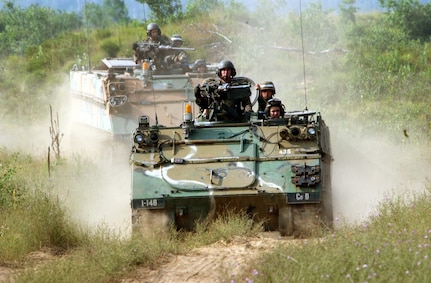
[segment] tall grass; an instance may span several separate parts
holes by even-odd
[[[232,211],[210,223],[199,223],[196,233],[187,233],[174,230],[145,237],[137,233],[125,238],[102,225],[94,231],[86,231],[71,220],[60,199],[54,192],[57,185],[54,178],[48,178],[44,159],[22,155],[1,150],[0,184],[1,192],[0,264],[19,267],[29,267],[28,255],[33,252],[48,249],[58,254],[35,268],[24,268],[21,272],[13,274],[8,280],[15,282],[110,282],[120,280],[140,266],[156,267],[168,254],[184,254],[196,247],[213,243],[221,240],[228,241],[237,236],[253,236],[260,230],[259,225],[255,226],[244,214]],[[393,197],[383,200],[370,218],[358,225],[336,225],[340,228],[320,238],[282,241],[278,247],[269,251],[251,263],[243,273],[227,279],[236,282],[427,282],[431,279],[430,243],[431,231],[431,195],[429,190],[423,193],[405,192],[404,196],[393,193]],[[74,158],[74,162],[60,161],[55,169],[63,175],[70,174],[70,186],[76,185],[76,177],[94,166]]]
[[[64,187],[78,187],[77,179],[84,183],[91,181],[88,177],[100,170],[97,165],[76,156],[68,160],[64,159],[56,163],[49,178],[45,159],[17,153],[10,153],[4,149],[0,149],[0,214],[0,265],[24,267],[23,271],[12,275],[9,280],[15,282],[111,282],[117,280],[138,266],[154,266],[168,254],[182,254],[193,248],[223,240],[228,240],[236,236],[246,236],[255,235],[260,229],[259,225],[255,225],[242,213],[229,212],[212,223],[200,223],[197,233],[180,232],[172,228],[167,232],[150,235],[133,234],[127,237],[102,224],[94,230],[86,230],[79,224],[73,221],[66,208],[63,196],[58,195]],[[51,250],[56,256],[35,268],[26,268],[34,264],[27,256],[33,252]]]
[[[42,160],[30,156],[17,153],[9,153],[3,149],[0,149],[0,193],[0,263],[20,262],[31,252],[47,246],[60,250],[64,250],[79,245],[82,239],[82,235],[80,229],[70,221],[66,211],[61,206],[55,196],[49,194],[52,185],[47,175],[47,167]]]
[[[351,227],[346,225],[338,230],[319,239],[305,240],[299,244],[291,243],[280,244],[278,248],[263,255],[258,259],[242,274],[235,278],[231,278],[232,282],[287,282],[429,282],[431,278],[431,197],[430,190],[424,193],[414,193],[407,192],[403,195],[397,195],[380,203],[374,215],[359,225]],[[413,194],[413,198],[407,197]]]

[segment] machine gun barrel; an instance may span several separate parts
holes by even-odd
[[[145,51],[149,51],[152,48],[156,49],[173,50],[194,51],[195,51],[195,48],[183,47],[174,47],[170,45],[161,45],[160,43],[152,42],[139,42],[138,44],[139,50],[145,52]]]
[[[183,47],[175,47],[168,45],[160,45],[156,48],[162,49],[177,50],[191,51],[195,51],[195,48]]]

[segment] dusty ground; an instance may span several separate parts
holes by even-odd
[[[249,263],[259,255],[275,247],[280,244],[297,244],[303,241],[290,238],[280,238],[277,232],[266,233],[252,238],[237,237],[228,242],[221,241],[208,246],[195,249],[185,255],[171,255],[166,257],[161,265],[156,269],[145,267],[138,268],[136,272],[129,277],[120,281],[123,283],[145,283],[156,282],[160,283],[183,282],[193,283],[212,282],[230,282],[230,278],[246,270],[252,271],[255,268]],[[30,268],[43,264],[50,260],[55,260],[53,253],[49,251],[42,251],[29,254],[29,260]],[[4,282],[11,273],[23,271],[19,268],[0,266],[0,282]]]
[[[275,233],[262,233],[259,237],[251,238],[246,238],[238,237],[229,242],[218,242],[209,246],[198,248],[186,255],[169,256],[158,269],[142,268],[132,277],[122,280],[121,283],[156,282],[162,283],[179,282],[199,283],[204,282],[230,282],[230,278],[240,273],[245,270],[250,270],[251,273],[254,267],[248,264],[260,254],[273,248],[280,244],[294,244],[302,240],[294,240],[290,238],[281,238]]]
[[[44,264],[49,261],[55,260],[58,257],[56,257],[54,252],[48,249],[47,249],[39,251],[30,253],[27,257],[27,262],[25,266],[26,267],[17,267],[12,265],[10,266],[1,266],[0,264],[0,282],[9,282],[11,281],[6,281],[8,276],[13,274],[16,273],[22,272],[25,268],[36,268],[39,266]]]

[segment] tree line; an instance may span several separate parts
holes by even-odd
[[[311,51],[334,50],[348,50],[342,57],[314,55],[312,64],[307,64],[307,75],[315,78],[320,90],[326,88],[328,94],[324,96],[328,106],[348,98],[353,104],[364,98],[371,99],[394,98],[422,103],[420,109],[425,109],[431,101],[425,91],[430,88],[428,75],[431,71],[431,51],[429,44],[431,33],[431,3],[422,4],[417,0],[378,0],[384,12],[366,14],[358,13],[355,0],[342,0],[337,14],[330,10],[323,9],[319,0],[304,9],[300,20],[297,13],[284,14],[280,12],[286,4],[286,0],[259,0],[253,11],[242,4],[234,1],[227,3],[217,0],[189,0],[186,9],[182,9],[178,0],[140,1],[153,8],[148,22],[133,21],[128,17],[127,8],[122,0],[104,0],[102,5],[88,3],[83,13],[68,13],[34,5],[24,9],[7,0],[0,12],[0,57],[4,59],[3,70],[0,74],[0,95],[7,92],[15,94],[1,101],[0,119],[7,112],[12,115],[17,107],[24,114],[35,109],[20,108],[22,100],[28,98],[29,88],[33,96],[40,95],[38,87],[53,79],[53,75],[70,68],[71,64],[86,57],[93,57],[93,63],[104,56],[132,56],[131,43],[145,36],[145,27],[151,21],[157,22],[167,34],[182,33],[186,45],[193,43],[196,48],[197,58],[208,58],[208,53],[218,51],[220,56],[232,57],[235,53],[235,60],[245,62],[242,67],[256,72],[257,76],[264,74],[271,78],[283,71],[288,77],[281,82],[293,87],[298,79],[290,69],[298,58],[291,52],[275,53],[283,47],[301,48],[300,30],[303,30],[305,48]],[[22,85],[15,85],[16,72],[20,72]],[[331,75],[337,79],[331,80],[321,74]],[[258,62],[259,57],[265,59],[265,65]],[[412,116],[415,111],[410,111],[408,115]]]

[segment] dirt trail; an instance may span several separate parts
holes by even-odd
[[[286,237],[280,238],[278,232],[264,232],[255,237],[236,237],[229,241],[221,241],[208,246],[197,248],[184,255],[170,255],[163,259],[161,264],[153,268],[145,267],[141,267],[127,277],[119,281],[122,283],[149,283],[156,282],[160,283],[183,282],[191,283],[214,282],[229,282],[232,277],[248,270],[250,271],[250,279],[253,275],[252,272],[254,267],[249,264],[260,255],[280,245],[300,244],[305,241]],[[32,267],[42,265],[50,260],[55,260],[55,256],[50,251],[42,251],[29,254],[29,262]],[[11,282],[6,280],[8,276],[14,273],[23,271],[23,269],[10,267],[0,266],[0,282]]]
[[[266,252],[280,244],[296,244],[304,240],[294,240],[290,238],[280,238],[278,232],[268,233],[265,232],[257,237],[251,238],[237,237],[228,242],[221,241],[211,245],[195,249],[186,255],[172,255],[166,258],[164,263],[159,266],[155,269],[145,268],[141,268],[132,276],[121,281],[123,283],[147,283],[156,282],[160,283],[183,282],[193,283],[212,282],[229,282],[229,279],[245,271],[250,270],[250,277],[252,277],[253,266],[250,266],[251,261],[263,253]]]

